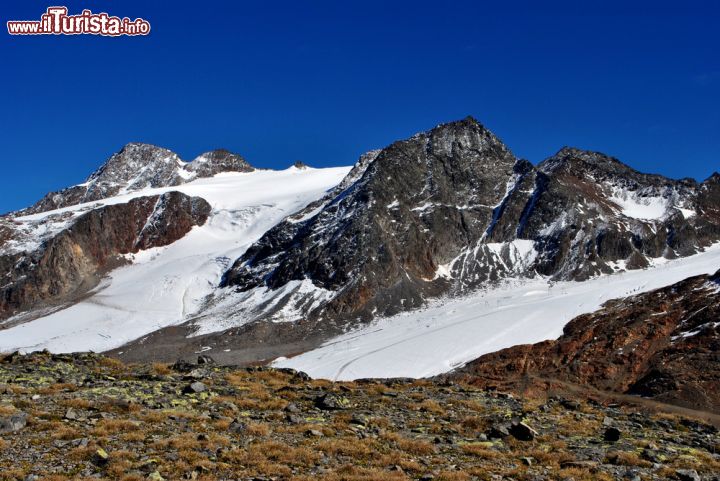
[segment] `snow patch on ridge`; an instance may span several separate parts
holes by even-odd
[[[670,205],[669,199],[658,196],[642,196],[635,192],[628,191],[614,186],[609,200],[618,205],[623,215],[631,218],[643,220],[658,220],[664,218]]]

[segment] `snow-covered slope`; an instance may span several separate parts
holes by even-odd
[[[21,349],[28,351],[46,348],[54,352],[62,352],[111,349],[165,326],[181,322],[201,307],[206,296],[213,291],[230,262],[242,254],[248,246],[279,221],[319,198],[343,179],[350,169],[345,167],[321,169],[291,167],[283,171],[264,171],[221,173],[211,178],[199,179],[179,186],[137,190],[120,196],[13,219],[15,223],[42,226],[44,230],[61,229],[75,216],[99,206],[125,203],[136,197],[155,195],[170,191],[176,191],[205,199],[213,208],[206,225],[194,228],[185,237],[168,246],[146,250],[131,256],[132,264],[115,270],[84,300],[67,308],[48,313],[35,320],[0,331],[0,352]],[[51,227],[42,221],[49,218],[61,219]],[[29,242],[37,243],[38,235],[29,235]],[[17,319],[9,318],[3,324],[11,326]]]
[[[315,377],[337,380],[347,380],[370,377],[426,377],[449,371],[484,354],[519,344],[526,344],[559,337],[565,324],[578,315],[597,310],[605,301],[663,287],[695,275],[714,273],[720,266],[720,244],[715,244],[704,252],[690,257],[674,260],[657,259],[654,267],[642,270],[633,270],[580,282],[565,282],[549,283],[545,280],[507,280],[503,286],[462,298],[436,301],[426,308],[382,319],[368,326],[331,340],[319,348],[289,359],[281,358],[273,364],[279,367],[289,367],[304,371]]]

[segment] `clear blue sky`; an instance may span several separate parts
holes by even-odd
[[[298,159],[315,166],[351,164],[360,154],[443,122],[473,115],[502,138],[516,154],[536,163],[566,145],[609,152],[639,170],[704,179],[720,166],[720,9],[715,2],[573,2],[321,1],[311,0],[243,2],[61,1],[10,0],[2,2],[0,96],[1,212],[26,206],[49,191],[79,182],[128,141],[142,141],[168,147],[187,159],[220,146],[240,153],[256,166],[283,168]],[[67,5],[73,14],[84,8],[151,21],[152,33],[147,37],[106,38],[90,36],[8,36],[6,20],[38,19],[48,5]]]

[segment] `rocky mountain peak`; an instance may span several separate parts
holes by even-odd
[[[471,116],[458,121],[446,123],[363,156],[343,182],[320,202],[270,230],[225,272],[222,286],[234,286],[240,294],[257,289],[280,296],[266,305],[302,313],[304,319],[315,319],[388,315],[422,305],[427,297],[445,293],[462,292],[510,277],[531,277],[539,274],[563,280],[583,280],[624,267],[630,269],[648,266],[650,259],[690,255],[716,239],[717,220],[711,206],[717,189],[707,188],[704,201],[697,203],[697,185],[636,171],[612,156],[567,146],[536,167],[526,160],[520,160],[491,132]]]
[[[144,143],[129,143],[107,160],[105,164],[92,174],[86,181],[89,186],[88,192],[98,191],[103,196],[108,189],[118,185],[123,189],[130,191],[145,187],[158,187],[166,185],[176,185],[181,182],[182,177],[177,172],[184,164],[177,154],[167,149]]]
[[[255,170],[241,156],[224,149],[219,149],[204,153],[189,163],[184,161],[175,153],[168,149],[145,143],[133,142],[127,144],[119,151],[114,154],[98,169],[89,176],[85,182],[56,192],[51,192],[33,206],[16,213],[24,215],[52,210],[72,205],[100,200],[105,198],[149,188],[169,187],[180,185],[198,178],[211,177],[222,172],[249,172]]]
[[[225,149],[217,149],[202,154],[187,165],[187,170],[194,173],[196,177],[209,177],[221,172],[249,172],[255,169],[240,155],[229,151]]]
[[[563,171],[578,173],[605,172],[605,173],[634,172],[634,170],[614,157],[607,155],[603,153],[565,146],[554,155],[540,163],[538,167],[541,172],[548,173],[553,173]]]
[[[270,230],[236,262],[224,277],[223,286],[236,286],[242,292],[265,286],[276,289],[295,281],[309,282],[322,289],[340,292],[329,307],[337,312],[349,313],[368,312],[374,309],[389,313],[421,304],[427,289],[432,290],[438,265],[452,260],[464,247],[479,240],[492,218],[493,210],[505,195],[508,182],[515,174],[516,159],[501,141],[473,118],[441,125],[362,156],[351,173],[323,204]],[[316,304],[305,297],[304,301],[310,305]]]

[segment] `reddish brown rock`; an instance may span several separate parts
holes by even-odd
[[[95,285],[104,273],[125,261],[120,256],[149,248],[167,245],[183,237],[193,226],[204,224],[212,208],[205,200],[176,192],[170,192],[159,196],[141,197],[124,204],[108,205],[83,214],[67,228],[45,241],[39,249],[29,253],[23,252],[0,256],[0,272],[5,273],[4,284],[0,289],[0,319],[7,318],[20,311],[45,305],[66,302],[82,294]]]
[[[565,328],[563,334],[558,340],[514,347],[486,355],[468,364],[453,375],[483,386],[501,386],[505,389],[526,390],[541,384],[549,385],[556,381],[574,383],[614,392],[639,395],[691,408],[720,412],[720,271],[713,276],[693,277],[671,286],[628,298],[610,301],[601,310],[575,318]]]

